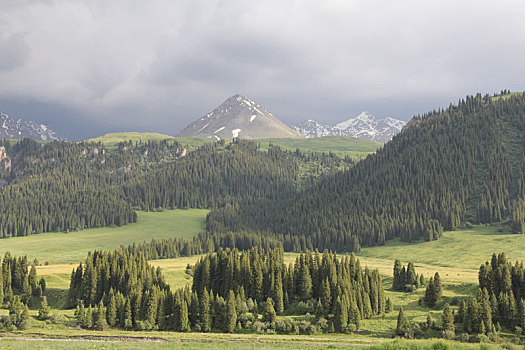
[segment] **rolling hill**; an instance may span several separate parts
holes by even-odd
[[[228,214],[222,211],[212,211],[207,224],[217,230],[262,230],[283,241],[286,250],[322,249],[351,250],[358,251],[361,246],[381,245],[395,237],[407,242],[421,239],[429,241],[440,238],[443,230],[454,230],[466,223],[490,223],[510,220],[505,232],[523,233],[524,223],[524,155],[525,94],[496,99],[478,94],[464,99],[456,106],[414,117],[404,130],[377,152],[350,169],[323,177],[318,182],[291,198],[284,198],[278,203],[267,203],[266,208],[241,208],[235,213]]]

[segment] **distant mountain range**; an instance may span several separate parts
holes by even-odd
[[[282,122],[260,105],[247,98],[240,95],[234,95],[226,100],[218,107],[198,120],[194,122],[181,131],[177,136],[182,137],[199,138],[216,140],[238,138],[253,139],[276,138],[305,138]]]
[[[50,128],[43,124],[39,124],[33,121],[29,121],[21,119],[15,119],[0,111],[0,139],[16,139],[29,138],[37,140],[56,141],[66,140]]]
[[[303,135],[310,137],[337,136],[346,136],[376,141],[377,142],[385,143],[391,140],[393,136],[400,132],[402,128],[406,125],[406,122],[389,117],[381,119],[374,116],[367,112],[363,112],[356,117],[332,126],[319,123],[311,119],[304,121],[293,126],[293,129]]]

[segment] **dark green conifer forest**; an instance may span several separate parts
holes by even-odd
[[[232,332],[236,329],[264,327],[283,333],[325,331],[347,332],[358,329],[360,320],[385,313],[387,307],[380,276],[377,270],[362,269],[359,260],[353,255],[340,258],[326,250],[323,254],[307,252],[299,255],[295,263],[288,266],[283,263],[283,250],[253,248],[243,252],[236,249],[227,249],[206,255],[192,268],[193,278],[192,287],[171,291],[164,280],[161,271],[150,266],[143,252],[136,254],[122,248],[111,253],[95,252],[89,254],[85,262],[72,271],[69,295],[69,307],[76,305],[76,317],[79,325],[86,328],[101,329],[108,326],[130,329],[154,329],[184,331],[215,331]],[[277,315],[304,314],[308,312],[316,315],[315,321],[300,329],[300,325],[276,320]],[[257,320],[257,314],[262,314],[262,322]]]
[[[454,230],[468,223],[490,223],[508,220],[509,232],[523,233],[524,169],[524,154],[525,95],[519,94],[497,99],[479,94],[459,101],[458,105],[414,117],[401,133],[397,135],[381,149],[349,169],[326,176],[294,196],[255,210],[247,206],[234,211],[218,209],[209,214],[208,228],[213,231],[236,230],[262,230],[283,238],[284,250],[314,249],[358,250],[360,246],[380,245],[391,239],[398,237],[407,242],[418,240],[430,241],[441,237],[443,230]]]

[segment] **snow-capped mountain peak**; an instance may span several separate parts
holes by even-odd
[[[238,137],[252,139],[277,137],[294,138],[301,138],[302,136],[280,121],[264,108],[255,102],[241,95],[236,94],[227,99],[219,106],[198,120],[194,122],[181,131],[179,136],[184,137],[193,137],[218,140],[236,138]]]
[[[21,119],[17,120],[0,111],[0,139],[16,139],[29,138],[39,140],[55,141],[56,140],[65,140],[62,136],[58,135],[54,130],[43,124],[39,124],[33,121],[28,121]]]
[[[347,136],[371,140],[384,143],[388,141],[396,134],[401,131],[406,122],[394,118],[388,117],[381,119],[375,117],[369,112],[364,111],[357,116],[339,123],[334,126],[323,125],[311,119],[307,120],[295,125],[293,128],[300,133],[309,137],[336,136]]]

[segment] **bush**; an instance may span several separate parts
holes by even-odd
[[[308,321],[304,320],[299,323],[299,330],[301,334],[305,334],[309,335],[313,334],[317,332],[317,326]]]
[[[455,337],[455,333],[453,331],[447,330],[442,332],[443,338],[449,340],[453,340]]]
[[[282,334],[291,334],[294,330],[294,323],[292,319],[288,317],[286,317],[276,321],[274,325],[275,329],[276,332]]]
[[[251,326],[255,320],[255,316],[253,314],[249,313],[241,313],[243,314],[239,315],[238,320],[241,324],[243,328],[247,328],[251,327],[247,324],[249,323]]]
[[[469,342],[470,338],[469,334],[465,333],[462,333],[458,338],[459,341],[465,342]]]
[[[330,329],[328,321],[323,317],[321,317],[317,322],[317,328],[324,333],[330,332],[329,331]]]
[[[265,332],[268,327],[268,325],[269,324],[258,321],[254,321],[252,326],[252,330],[256,333],[262,334],[265,333]]]

